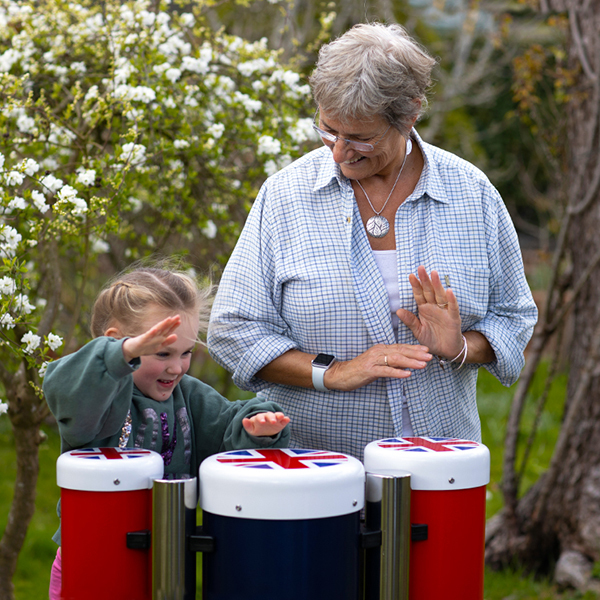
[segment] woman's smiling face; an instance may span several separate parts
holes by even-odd
[[[350,179],[363,180],[375,175],[385,176],[397,171],[402,163],[405,144],[401,135],[395,127],[388,128],[389,124],[383,117],[375,117],[368,119],[356,119],[340,121],[321,112],[319,120],[319,128],[340,138],[336,143],[323,139],[324,144],[332,150],[334,160],[339,164],[343,174]],[[358,151],[343,140],[351,140],[376,144],[371,152]]]

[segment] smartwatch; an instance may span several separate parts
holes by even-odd
[[[312,382],[315,389],[319,391],[329,391],[324,384],[324,377],[325,371],[327,371],[335,361],[335,357],[331,355],[319,353],[312,361]]]

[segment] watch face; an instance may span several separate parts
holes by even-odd
[[[334,359],[334,356],[325,354],[318,354],[314,360],[312,362],[313,365],[317,366],[326,367],[330,365]]]

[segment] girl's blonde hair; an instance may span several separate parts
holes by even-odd
[[[213,286],[200,287],[195,279],[186,272],[153,267],[143,267],[121,273],[108,283],[98,296],[92,309],[91,324],[91,333],[94,338],[103,336],[110,327],[117,324],[124,328],[123,335],[138,335],[142,333],[143,322],[151,308],[156,307],[164,308],[174,315],[182,313],[198,315],[200,323],[199,333],[205,333],[208,325]]]

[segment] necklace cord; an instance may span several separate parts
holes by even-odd
[[[379,216],[383,211],[386,207],[393,193],[405,166],[406,162],[408,156],[412,150],[412,143],[409,138],[406,142],[406,146],[405,155],[400,169],[393,186],[383,206],[380,211],[376,211],[367,193],[362,185],[358,179],[356,181],[363,192],[369,204],[375,215]]]

